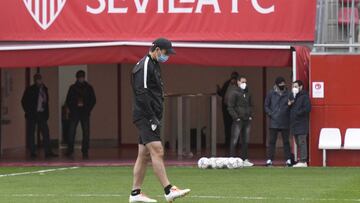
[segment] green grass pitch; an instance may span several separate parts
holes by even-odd
[[[168,167],[168,174],[173,184],[182,187],[188,187],[192,189],[191,194],[183,199],[175,200],[179,203],[251,202],[356,202],[360,202],[360,168],[308,168],[304,169],[282,168],[251,168],[231,170],[205,170],[189,167]],[[131,188],[132,178],[132,167],[83,167],[67,170],[38,172],[41,170],[48,170],[53,168],[26,167],[28,168],[0,168],[0,203],[29,203],[55,203],[59,202],[90,203],[128,203],[128,196]],[[161,202],[165,202],[163,196],[163,190],[149,167],[143,190],[147,194]]]

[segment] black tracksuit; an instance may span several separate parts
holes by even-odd
[[[67,96],[66,101],[66,105],[70,111],[70,120],[68,138],[68,154],[72,154],[74,147],[75,137],[76,133],[76,129],[79,122],[81,123],[82,131],[83,131],[82,150],[83,154],[87,155],[89,147],[90,131],[90,114],[96,103],[96,99],[93,87],[89,83],[85,82],[81,83],[77,82],[70,87]]]
[[[163,113],[164,92],[163,87],[163,82],[161,76],[161,72],[159,63],[155,60],[152,59],[150,55],[147,55],[138,62],[133,69],[132,74],[132,85],[134,94],[133,113],[133,121],[137,127],[139,131],[139,144],[145,144],[155,141],[160,141],[160,126]],[[151,129],[151,124],[156,124],[157,126],[156,130]]]

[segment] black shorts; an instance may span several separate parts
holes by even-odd
[[[137,121],[136,120],[135,124],[139,132],[139,144],[145,145],[151,142],[157,141],[161,141],[160,132],[160,127],[159,125],[155,131],[154,132],[151,128],[151,126],[150,121],[149,121],[145,119],[142,119]]]

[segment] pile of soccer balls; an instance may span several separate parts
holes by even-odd
[[[214,157],[210,158],[202,157],[204,158],[200,158],[198,162],[198,167],[202,169],[233,169],[242,168],[243,166],[243,160],[240,158],[232,158],[234,157],[227,158],[219,157],[221,158],[216,158]]]

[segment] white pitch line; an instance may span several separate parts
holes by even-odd
[[[313,201],[320,202],[360,202],[360,199],[347,199],[325,198],[318,198],[284,197],[265,197],[237,196],[210,196],[194,195],[190,195],[185,198],[198,199],[208,199],[231,200],[235,200],[234,199],[246,201],[261,200],[275,200],[282,201],[280,200],[295,201],[302,201],[306,202],[310,201],[315,202]],[[0,194],[1,197],[40,197],[38,198],[45,197],[96,197],[117,197],[121,198],[126,197],[126,198],[130,195],[118,194],[7,194],[9,195],[4,194]],[[163,196],[159,195],[158,194],[157,198],[163,198]]]
[[[17,176],[26,175],[37,174],[41,174],[53,172],[59,171],[70,170],[80,168],[78,167],[70,167],[68,168],[58,168],[42,170],[28,172],[14,173],[8,174],[4,174],[0,175],[0,178],[7,177]]]

